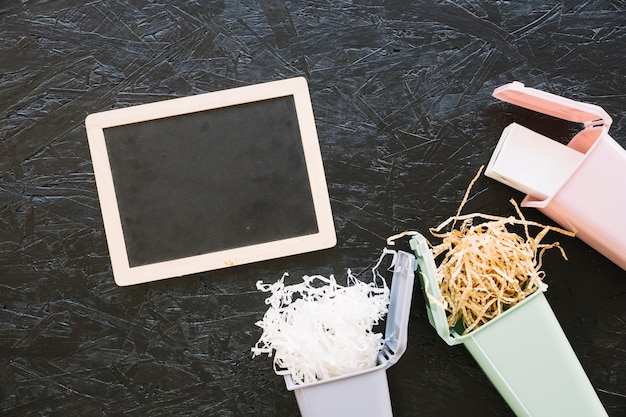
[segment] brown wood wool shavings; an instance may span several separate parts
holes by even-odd
[[[442,239],[441,243],[432,247],[433,257],[440,260],[436,272],[446,311],[449,327],[455,327],[460,320],[465,334],[481,326],[521,301],[538,289],[544,291],[548,286],[542,282],[545,274],[541,269],[542,257],[547,249],[558,248],[563,258],[568,259],[558,242],[546,244],[541,241],[549,231],[555,231],[568,236],[575,236],[571,232],[558,228],[526,220],[514,200],[510,200],[520,218],[494,216],[477,213],[461,215],[461,211],[467,200],[472,187],[482,172],[482,166],[470,184],[455,216],[451,217],[435,228],[430,229],[433,236]],[[524,230],[524,236],[508,231],[507,226],[522,225]],[[530,226],[542,229],[533,237],[529,231]],[[446,232],[441,231],[452,222],[450,230]],[[480,223],[474,224],[477,219],[487,220]],[[455,228],[456,222],[460,222],[460,227]]]

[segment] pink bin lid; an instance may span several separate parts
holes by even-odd
[[[612,118],[599,106],[587,103],[576,101],[536,89],[525,87],[523,83],[515,81],[497,88],[493,91],[493,96],[503,101],[548,115],[558,118],[570,121],[583,123],[587,128],[591,125],[603,125],[608,129],[612,122]]]

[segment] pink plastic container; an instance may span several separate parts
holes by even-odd
[[[548,115],[570,121],[582,123],[584,128],[570,140],[566,146],[583,154],[578,165],[557,190],[547,197],[528,195],[522,202],[523,207],[535,207],[566,229],[573,231],[582,240],[622,268],[626,270],[626,223],[623,218],[626,208],[626,150],[607,134],[613,119],[599,106],[579,102],[535,89],[525,87],[522,83],[514,82],[497,88],[492,95],[501,100]],[[531,164],[528,169],[536,169]]]

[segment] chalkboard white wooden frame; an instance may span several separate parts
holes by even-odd
[[[103,220],[115,282],[121,286],[137,284],[292,255],[328,248],[336,245],[336,236],[312,107],[306,80],[301,77],[236,88],[97,113],[87,116],[85,123]],[[117,195],[105,133],[106,129],[133,124],[147,122],[215,109],[219,109],[286,96],[292,96],[295,107],[308,179],[302,186],[310,188],[317,225],[317,232],[260,243],[244,244],[238,247],[139,265],[131,265],[123,229]],[[206,140],[220,140],[215,136]],[[142,154],[132,156],[141,159]],[[229,196],[214,196],[219,199]]]

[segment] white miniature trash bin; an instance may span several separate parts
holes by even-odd
[[[518,417],[603,417],[607,414],[547,301],[543,293],[538,290],[523,301],[481,327],[461,336],[448,326],[445,311],[441,302],[442,298],[435,274],[436,269],[430,248],[422,235],[416,234],[410,241],[418,262],[418,274],[424,290],[429,320],[440,336],[449,345],[464,344],[498,391]]]
[[[393,417],[387,378],[386,369],[397,362],[406,349],[408,334],[408,323],[416,264],[414,255],[401,251],[385,251],[394,254],[392,283],[390,293],[390,301],[385,330],[385,344],[378,357],[378,365],[372,368],[307,384],[295,384],[290,375],[284,375],[287,389],[294,391],[302,417],[346,417],[350,416],[369,417]]]
[[[528,194],[520,205],[536,208],[566,229],[573,231],[582,240],[626,271],[626,224],[623,220],[624,207],[626,207],[626,188],[623,183],[626,176],[626,151],[607,133],[613,120],[600,106],[579,102],[535,89],[526,87],[522,83],[514,82],[500,87],[493,92],[493,96],[503,101],[568,121],[582,123],[584,127],[565,146],[544,136],[544,146],[536,147],[532,140],[526,142],[530,148],[522,151],[528,158],[521,156],[519,163],[525,166],[517,169],[506,161],[498,166],[499,159],[512,160],[520,156],[523,141],[530,139],[528,133],[522,133],[518,136],[519,146],[507,150],[505,143],[510,126],[506,128],[484,174]],[[556,186],[534,192],[530,186],[539,175],[537,171],[543,174],[544,185],[551,184]],[[561,172],[554,172],[555,167],[561,168]]]

